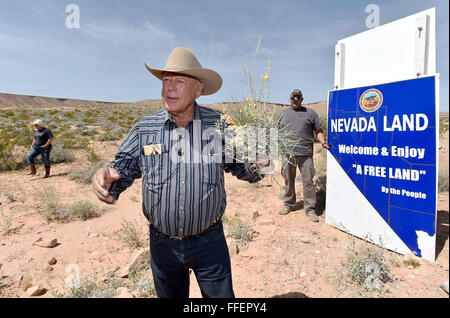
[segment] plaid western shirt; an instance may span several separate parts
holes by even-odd
[[[177,127],[170,114],[166,109],[162,109],[141,119],[137,124],[133,126],[121,144],[114,160],[108,166],[116,169],[121,178],[111,186],[110,193],[115,199],[138,178],[143,175],[142,185],[143,201],[142,207],[144,215],[158,230],[167,235],[181,237],[189,237],[203,232],[220,219],[226,208],[226,194],[224,184],[224,172],[230,172],[239,179],[253,183],[260,180],[264,177],[248,162],[238,163],[234,160],[227,160],[221,150],[223,142],[217,132],[216,123],[220,117],[220,113],[215,110],[195,104],[195,111],[193,119],[183,130]],[[145,155],[144,146],[157,145],[161,152],[150,155]]]

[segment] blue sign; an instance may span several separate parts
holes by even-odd
[[[424,231],[430,236],[435,236],[437,183],[436,119],[435,76],[373,86],[333,91],[329,92],[328,131],[328,141],[332,146],[330,152],[352,181],[379,214],[411,251],[418,256],[422,256],[416,231]]]

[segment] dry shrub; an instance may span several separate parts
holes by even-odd
[[[438,192],[440,193],[449,191],[449,166],[448,162],[440,162],[439,166],[438,179]]]

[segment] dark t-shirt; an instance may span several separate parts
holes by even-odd
[[[291,132],[291,137],[299,141],[298,142],[294,150],[295,156],[309,156],[313,155],[314,131],[324,128],[317,114],[313,109],[302,107],[298,110],[295,110],[291,107],[284,109],[280,112],[279,117],[280,121],[286,125],[286,129]]]
[[[46,144],[49,139],[54,137],[52,133],[48,128],[45,128],[40,131],[36,129],[34,133],[35,144],[34,142],[33,148],[39,148],[44,145]],[[50,146],[48,147],[51,147],[51,143]]]

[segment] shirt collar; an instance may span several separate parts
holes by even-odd
[[[196,101],[194,105],[194,107],[195,107],[193,119],[189,122],[191,122],[194,120],[201,120],[202,118],[200,108]],[[164,115],[164,123],[166,123],[170,122],[175,123],[173,119],[173,117],[165,108]]]

